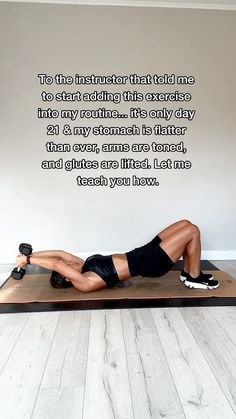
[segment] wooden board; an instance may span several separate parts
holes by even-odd
[[[236,305],[236,280],[226,273],[221,271],[211,271],[220,284],[219,288],[212,290],[208,290],[188,289],[179,279],[179,272],[171,271],[161,278],[136,277],[132,279],[130,287],[121,288],[105,289],[89,293],[84,293],[80,292],[74,288],[64,289],[55,289],[50,286],[49,280],[50,274],[39,274],[27,275],[20,281],[9,279],[0,291],[0,312],[29,311],[66,310],[101,308],[143,307],[158,306],[209,305]]]

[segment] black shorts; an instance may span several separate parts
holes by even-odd
[[[138,276],[138,275],[150,277],[159,277],[165,275],[174,265],[174,263],[163,249],[158,245],[162,242],[161,237],[157,236],[151,241],[143,246],[136,248],[133,250],[126,253],[127,258],[130,272],[131,276]]]

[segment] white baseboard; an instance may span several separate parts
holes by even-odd
[[[223,250],[215,251],[210,251],[204,250],[206,251],[202,251],[201,255],[201,259],[204,260],[236,260],[236,250],[232,250],[222,251]]]
[[[204,0],[200,3],[194,0],[186,2],[180,1],[179,2],[173,1],[147,0],[91,0],[6,0],[9,2],[16,2],[39,3],[55,3],[84,5],[97,6],[113,6],[146,7],[182,8],[199,9],[232,10],[236,10],[236,5],[232,4],[232,0],[226,4],[212,3]]]

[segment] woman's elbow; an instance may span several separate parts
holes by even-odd
[[[102,287],[97,284],[95,284],[92,280],[90,283],[89,279],[85,278],[87,279],[83,281],[79,280],[71,281],[75,288],[79,290],[79,291],[84,293],[88,293],[99,290]]]
[[[86,284],[77,283],[77,281],[71,281],[74,287],[79,291],[83,293],[88,293],[94,291],[90,285]]]

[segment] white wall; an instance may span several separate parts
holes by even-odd
[[[168,224],[182,218],[187,218],[198,224],[202,232],[202,245],[205,257],[232,258],[236,256],[235,185],[235,68],[236,12],[227,11],[91,6],[12,3],[0,3],[0,121],[0,142],[1,146],[0,171],[1,204],[0,209],[0,234],[1,263],[13,262],[19,241],[31,242],[35,249],[52,248],[62,248],[79,254],[96,251],[126,251],[151,239],[157,232]],[[49,121],[37,120],[37,107],[42,105],[40,94],[42,89],[37,80],[37,73],[94,74],[170,73],[195,75],[197,84],[182,90],[190,91],[194,96],[189,108],[197,110],[196,118],[188,125],[188,131],[184,139],[189,151],[187,156],[194,165],[190,171],[163,171],[156,174],[160,181],[160,188],[80,188],[75,185],[76,172],[43,171],[40,167],[41,160],[49,158],[44,147],[46,141],[45,128]],[[103,138],[90,138],[91,142],[104,142]],[[138,176],[146,175],[145,171],[137,171]],[[53,87],[55,91],[66,89]],[[117,137],[109,140],[117,143]]]

